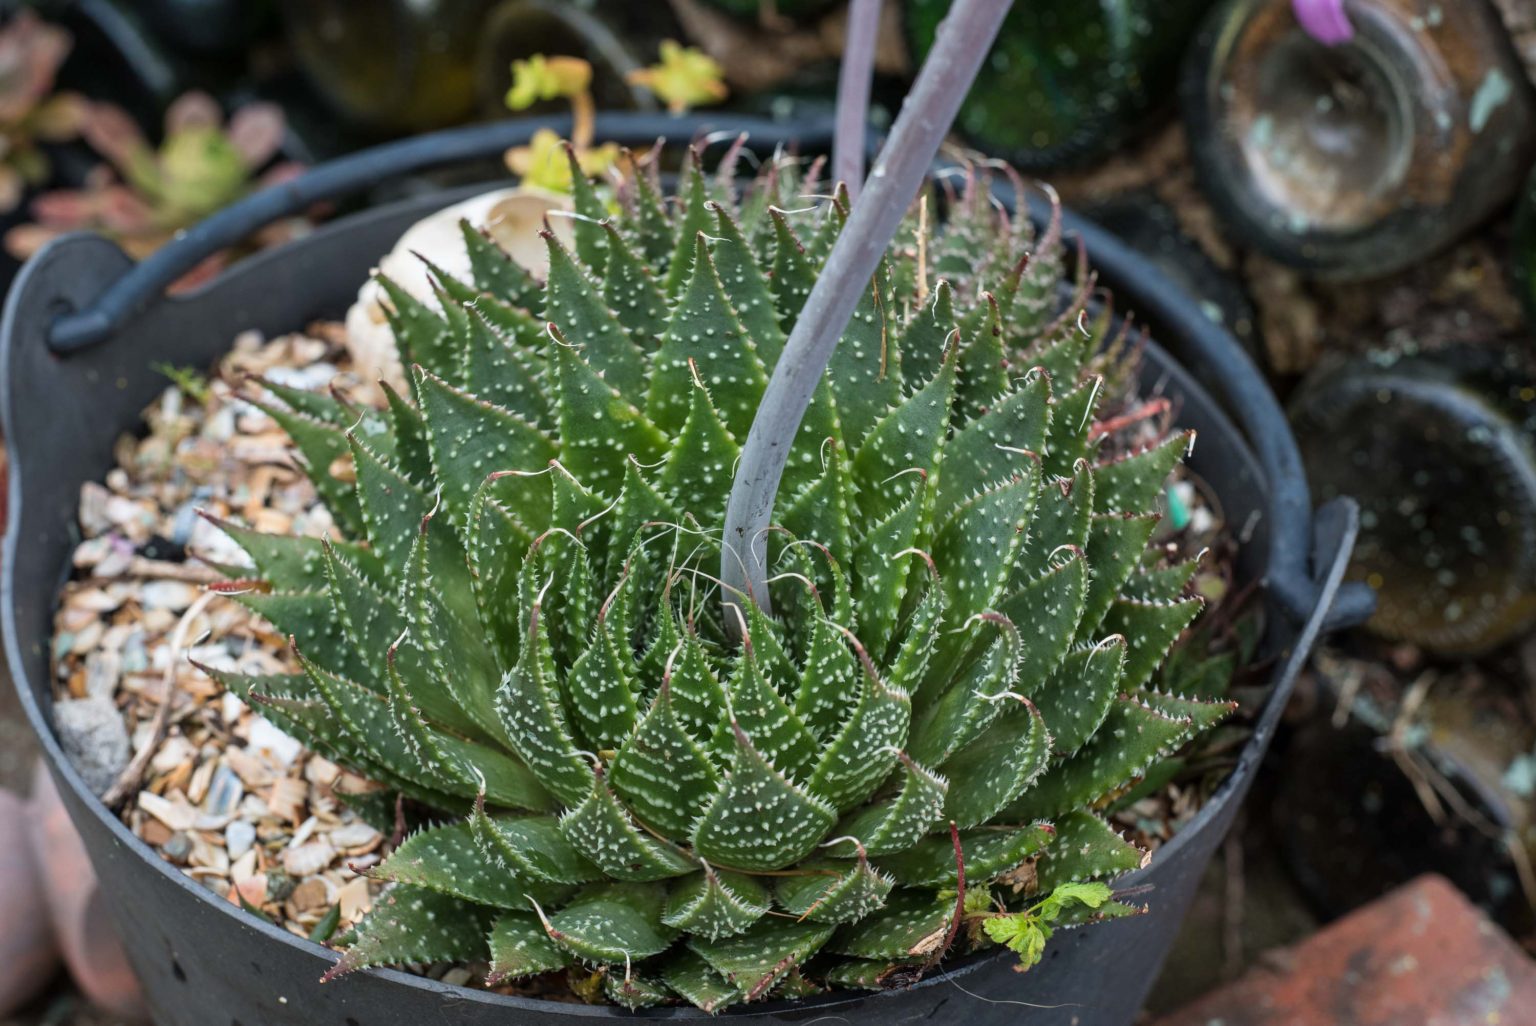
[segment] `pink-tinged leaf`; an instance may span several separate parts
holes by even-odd
[[[223,122],[222,111],[218,103],[204,91],[192,90],[177,98],[166,111],[164,122],[166,136],[194,129],[218,128]]]
[[[154,159],[149,145],[138,126],[126,111],[112,104],[97,101],[88,103],[81,126],[81,135],[90,147],[110,161],[126,176],[132,177]]]
[[[258,102],[245,105],[232,115],[227,131],[230,141],[249,169],[253,171],[263,166],[278,153],[286,128],[285,119],[281,108],[271,103]]]

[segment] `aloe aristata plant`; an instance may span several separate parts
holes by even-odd
[[[336,540],[267,536],[225,525],[250,554],[259,585],[240,597],[292,638],[302,674],[278,677],[217,676],[305,742],[434,811],[373,873],[394,886],[348,939],[337,973],[385,963],[487,959],[498,981],[570,967],[591,988],[631,1007],[682,1000],[709,1009],[820,985],[873,986],[920,972],[957,944],[1004,942],[1034,960],[1054,920],[1119,910],[1099,881],[1144,859],[1094,809],[1230,708],[1151,687],[1163,656],[1200,607],[1183,593],[1192,565],[1162,565],[1149,547],[1158,492],[1190,442],[1180,433],[1108,462],[1098,458],[1098,411],[1122,386],[1124,363],[1099,350],[1105,322],[1058,309],[1061,240],[1001,214],[983,177],[972,178],[940,224],[930,200],[916,206],[865,288],[785,461],[776,521],[765,540],[773,613],[719,585],[722,519],[737,460],[774,365],[847,215],[841,197],[806,206],[817,185],[777,162],[737,196],[729,169],[709,178],[694,158],[672,206],[645,172],[622,183],[618,218],[578,173],[574,246],[549,238],[549,278],[539,282],[466,225],[471,281],[440,274],[438,307],[384,283],[410,390],[377,410],[271,384],[258,400],[288,432],[337,524]]]

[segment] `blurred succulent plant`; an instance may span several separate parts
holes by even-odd
[[[127,113],[113,104],[85,101],[79,131],[86,142],[109,162],[92,170],[83,189],[47,192],[34,199],[31,210],[37,222],[13,228],[4,238],[8,251],[23,259],[53,237],[74,230],[96,230],[118,242],[130,255],[140,259],[168,241],[173,235],[260,186],[290,178],[300,170],[297,164],[283,163],[267,168],[279,149],[284,131],[283,112],[273,104],[251,103],[237,110],[226,125],[217,102],[202,92],[189,92],[172,103],[165,116],[164,139],[156,149]],[[287,220],[264,231],[257,245],[273,244],[291,235],[297,222]],[[194,274],[198,279],[220,264],[217,258]]]
[[[53,93],[56,74],[71,47],[71,38],[64,29],[44,23],[31,9],[22,8],[0,32],[0,214],[16,209],[27,189],[44,184],[50,173],[49,160],[38,144],[67,141],[78,134],[83,116],[83,99],[71,92]]]
[[[511,111],[523,111],[537,103],[560,99],[568,100],[572,109],[571,142],[581,173],[590,177],[604,174],[620,157],[620,148],[613,142],[594,147],[595,107],[591,92],[592,68],[588,61],[577,57],[536,54],[526,60],[515,61],[512,66],[513,82],[504,100]],[[508,169],[520,176],[524,186],[568,194],[573,188],[571,162],[567,160],[563,140],[553,130],[542,128],[535,132],[528,145],[510,148],[505,155]]]
[[[589,178],[604,175],[621,160],[621,149],[613,143],[595,144],[595,106],[591,92],[592,68],[589,62],[578,57],[537,55],[512,63],[513,81],[504,101],[512,111],[523,111],[537,103],[560,99],[568,100],[572,109],[571,146],[581,173]],[[727,94],[719,64],[701,52],[666,39],[660,45],[660,61],[655,65],[630,72],[629,81],[653,92],[674,113],[681,113],[698,104],[718,102]],[[564,194],[573,191],[572,164],[566,159],[565,142],[551,129],[538,129],[526,145],[508,149],[505,162],[526,186]]]
[[[489,959],[495,980],[570,969],[575,990],[635,1007],[681,1000],[708,1009],[823,986],[876,987],[914,978],[959,944],[1004,943],[1032,963],[1055,927],[1130,911],[1101,882],[1145,860],[1097,811],[1172,750],[1226,716],[1231,703],[1186,697],[1207,661],[1159,678],[1162,658],[1202,605],[1186,588],[1195,567],[1149,547],[1158,496],[1191,437],[1160,431],[1135,447],[1101,448],[1129,368],[1105,316],[1088,313],[1089,275],[1063,313],[1060,220],[1040,236],[994,207],[990,183],[973,178],[936,229],[920,203],[868,285],[789,453],[780,526],[769,532],[775,618],[744,596],[719,605],[722,519],[737,460],[774,364],[845,222],[848,193],[807,206],[825,188],[790,162],[771,162],[740,196],[731,171],[707,178],[693,156],[674,207],[645,168],[620,182],[614,217],[576,167],[572,248],[547,235],[549,274],[540,282],[465,223],[468,280],[436,272],[436,307],[383,280],[409,389],[378,410],[272,383],[254,400],[287,430],[345,539],[281,538],[222,523],[255,565],[230,569],[244,601],[292,638],[300,673],[257,677],[209,671],[313,748],[438,811],[433,825],[407,838],[372,874],[395,885],[348,937],[334,975],[382,963]]]
[[[720,64],[697,48],[683,46],[673,40],[663,40],[660,44],[660,58],[657,64],[631,72],[628,80],[648,89],[666,104],[672,114],[682,114],[692,107],[722,102],[728,94]]]

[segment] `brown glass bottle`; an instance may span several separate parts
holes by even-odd
[[[1531,87],[1500,18],[1486,0],[1350,0],[1344,8],[1353,30],[1350,41],[1330,47],[1310,37],[1298,23],[1289,0],[1229,0],[1210,15],[1188,57],[1182,101],[1202,186],[1238,237],[1283,262],[1334,278],[1364,278],[1403,268],[1453,240],[1511,198],[1529,165],[1536,108]]]

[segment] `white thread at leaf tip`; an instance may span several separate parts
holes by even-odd
[[[701,578],[723,589],[734,592],[745,598],[747,594],[740,589],[726,583],[719,578],[697,567],[685,565],[674,569],[677,575],[686,575],[695,580]]]
[[[773,212],[788,216],[797,214],[812,213],[819,211],[821,208],[817,206],[789,209],[779,207],[775,205],[770,205],[768,209]]]
[[[824,473],[827,470],[828,462],[827,454],[829,447],[835,444],[835,438],[829,435],[823,440],[819,449],[821,464],[821,468]],[[738,453],[737,461],[739,462],[740,457]]]
[[[625,983],[628,984],[631,982],[632,974],[632,969],[630,953],[626,950],[625,953]]]
[[[571,219],[601,226],[610,223],[610,219],[606,218],[599,219],[571,210],[552,209],[545,212],[545,216],[550,216]]]
[[[442,487],[439,483],[435,489],[434,503],[424,519],[429,520],[436,516],[441,508],[442,500]]]
[[[398,649],[399,646],[404,643],[410,632],[410,628],[406,626],[400,633],[390,647],[391,651]]]
[[[994,703],[1007,698],[1012,698],[1025,705],[1030,705],[1029,700],[1023,696],[1011,690],[1005,690],[992,695],[983,694],[979,689],[972,693],[976,698],[989,703]]]
[[[478,787],[478,797],[482,804],[486,794],[487,788],[487,781],[482,771],[475,764],[469,764],[469,768],[475,777]]]
[[[1032,457],[1039,457],[1039,453],[1025,448],[1006,445],[1002,443],[995,443],[994,445],[997,450]]]
[[[529,894],[525,892],[524,897],[533,907],[535,912],[545,929],[547,934],[553,935],[556,932],[537,900]]]
[[[697,236],[709,242],[716,243],[721,243],[729,241],[726,237],[720,236],[713,236],[700,230],[697,235]]]
[[[883,485],[895,480],[900,477],[915,473],[926,476],[926,469],[918,467],[912,467],[897,472],[880,481],[879,484]]]
[[[551,572],[548,579],[536,596],[533,604],[537,608],[541,607],[545,595],[549,589],[553,584],[555,574]]]
[[[699,143],[705,148],[727,139],[735,140],[740,139],[744,141],[747,137],[747,133],[725,129],[720,129],[700,137]]]
[[[800,581],[808,587],[814,589],[815,585],[808,577],[795,571],[782,571],[767,579],[768,584],[773,584],[786,579],[792,579]]]
[[[558,345],[571,350],[577,350],[581,347],[564,339],[553,322],[546,322],[546,334]]]
[[[845,835],[825,841],[818,847],[831,847],[846,842],[850,842],[863,851],[864,847],[862,842],[858,837],[851,835]]]
[[[588,526],[615,510],[620,501],[620,498],[615,498],[607,507],[594,514],[590,517],[578,523],[575,530],[578,535]]]
[[[1085,338],[1092,338],[1092,333],[1085,325],[1085,321],[1089,312],[1085,308],[1079,311],[1076,326]]]
[[[1114,647],[1116,642],[1123,644],[1127,644],[1127,640],[1123,634],[1116,633],[1105,637],[1091,646],[1089,658],[1091,659],[1093,654],[1109,651]]]
[[[675,665],[675,661],[684,648],[684,643],[679,641],[674,648],[669,654],[664,666],[663,675],[663,681],[669,681],[672,676]]]
[[[1188,434],[1188,441],[1185,452],[1184,458],[1187,459],[1191,458],[1193,454],[1197,437],[1197,432],[1191,428]]]
[[[1102,387],[1103,381],[1102,377],[1095,377],[1092,390],[1090,394],[1089,401],[1085,406],[1084,411],[1079,424],[1077,430],[1081,431],[1085,427],[1092,412],[1096,405],[1097,397]]]

